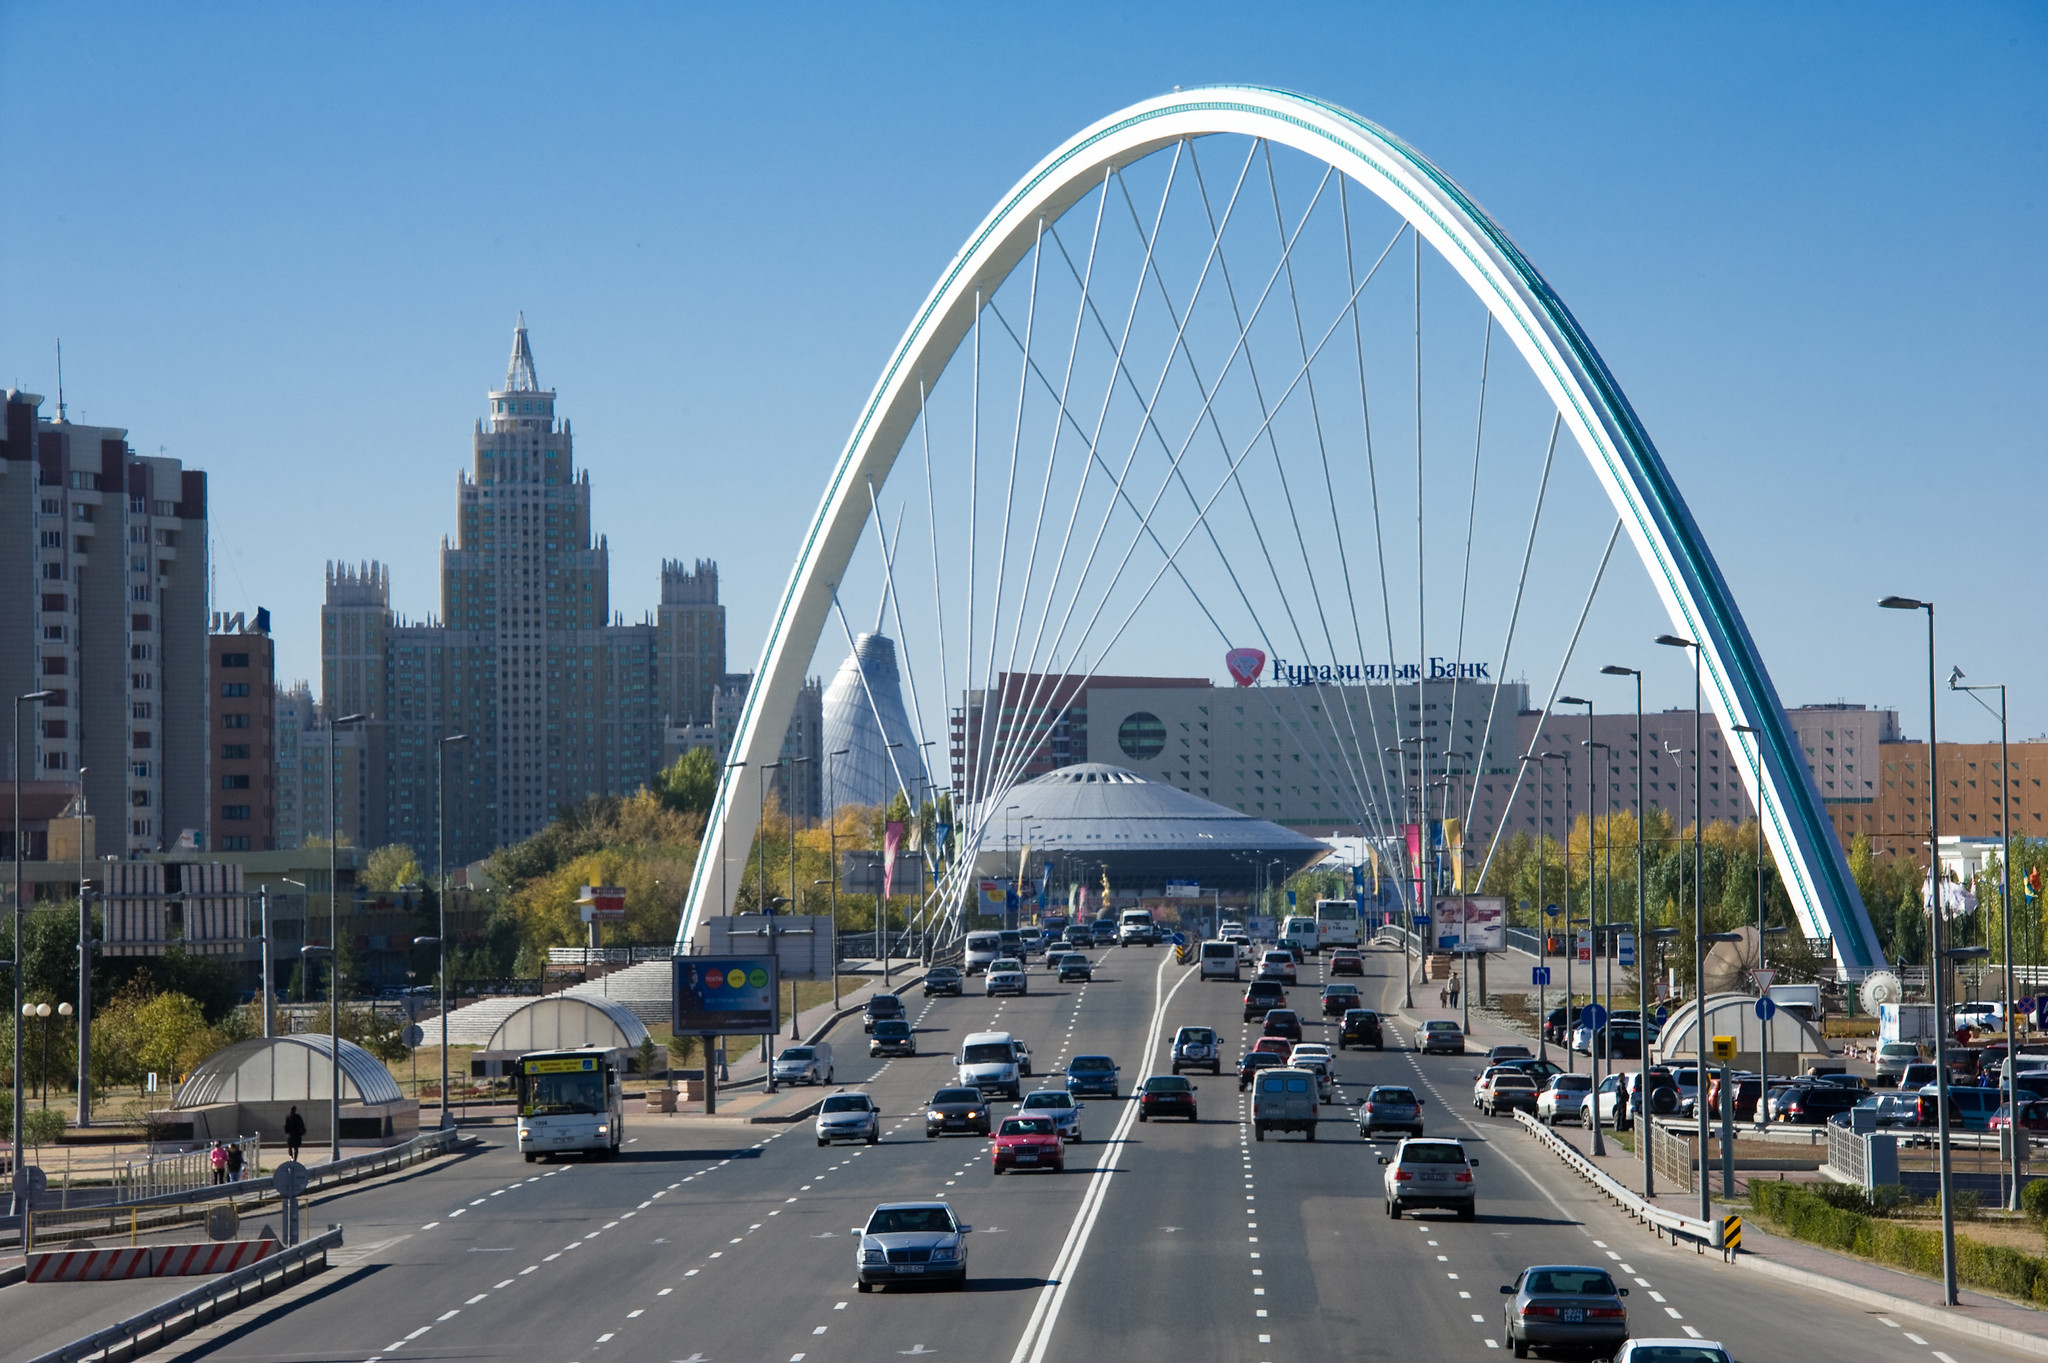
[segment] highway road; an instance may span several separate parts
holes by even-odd
[[[1477,1057],[1421,1057],[1397,1043],[1383,1053],[1342,1053],[1339,1092],[1312,1144],[1290,1135],[1254,1142],[1232,1074],[1198,1078],[1201,1122],[1135,1124],[1132,1103],[1091,1098],[1065,1173],[992,1176],[978,1137],[924,1138],[919,1104],[951,1079],[950,1050],[970,1030],[1010,1029],[1032,1043],[1041,1077],[1079,1051],[1116,1055],[1128,1093],[1181,1024],[1206,1024],[1249,1045],[1237,987],[1199,981],[1159,950],[1107,949],[1096,983],[1061,987],[1036,968],[1028,998],[910,1000],[920,1056],[868,1062],[856,1023],[835,1035],[840,1083],[864,1085],[886,1113],[880,1145],[816,1147],[809,1122],[781,1129],[684,1118],[632,1120],[626,1154],[614,1163],[525,1165],[506,1139],[450,1167],[334,1197],[308,1220],[346,1224],[350,1250],[307,1300],[201,1345],[156,1355],[217,1360],[682,1360],[689,1363],[873,1363],[938,1354],[995,1363],[1092,1363],[1104,1357],[1199,1360],[1448,1359],[1500,1356],[1502,1285],[1528,1262],[1606,1263],[1629,1286],[1632,1332],[1723,1339],[1740,1359],[1968,1360],[2022,1356],[1929,1326],[1886,1317],[1661,1244],[1620,1217],[1507,1122],[1480,1117],[1468,1099]],[[1427,1096],[1429,1134],[1462,1136],[1479,1159],[1479,1219],[1386,1218],[1375,1146],[1359,1139],[1345,1107],[1374,1082],[1416,1083]],[[972,1225],[969,1290],[853,1291],[852,1228],[880,1201],[946,1197]],[[1395,1020],[1393,1041],[1403,1042],[1421,1016],[1400,1015],[1399,956],[1371,951],[1365,989]],[[1321,967],[1310,964],[1294,1002],[1312,1016]]]

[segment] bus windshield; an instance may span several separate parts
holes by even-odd
[[[605,1079],[602,1073],[595,1071],[528,1074],[520,1075],[520,1114],[526,1117],[580,1114],[600,1114],[606,1112]]]

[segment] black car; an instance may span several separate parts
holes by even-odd
[[[1239,1087],[1241,1092],[1249,1087],[1253,1076],[1257,1070],[1270,1067],[1284,1067],[1287,1059],[1271,1052],[1253,1051],[1244,1055],[1239,1062],[1237,1071]]]
[[[1360,992],[1357,986],[1346,983],[1325,984],[1320,1001],[1320,1011],[1324,1017],[1338,1016],[1357,1006],[1361,998]]]
[[[959,996],[963,994],[963,976],[960,968],[948,966],[937,966],[928,971],[923,983],[923,993],[926,998],[936,995],[950,995]]]
[[[1294,1010],[1276,1007],[1265,1014],[1263,1036],[1280,1037],[1296,1042],[1301,1041],[1303,1036],[1300,1017]]]
[[[1092,980],[1092,963],[1085,957],[1077,953],[1068,953],[1060,958],[1057,978],[1059,982],[1069,982],[1076,981],[1087,982]]]
[[[1825,1123],[1836,1114],[1850,1110],[1865,1096],[1856,1090],[1834,1085],[1814,1083],[1799,1087],[1781,1101],[1778,1111],[1778,1120],[1785,1123],[1817,1125]]]
[[[991,1111],[988,1103],[977,1089],[965,1087],[948,1087],[937,1091],[924,1110],[927,1138],[935,1138],[945,1132],[955,1131],[987,1137],[991,1131]]]
[[[1182,1117],[1191,1122],[1198,1120],[1194,1086],[1184,1078],[1173,1076],[1152,1076],[1146,1080],[1139,1093],[1139,1121],[1144,1122],[1154,1118],[1171,1116]]]
[[[1261,1020],[1272,1009],[1285,1007],[1286,995],[1284,986],[1278,980],[1256,979],[1248,984],[1243,1003],[1243,1021],[1250,1022]]]
[[[1344,1013],[1340,1026],[1337,1044],[1340,1051],[1354,1044],[1362,1048],[1369,1046],[1376,1050],[1384,1050],[1384,1044],[1381,1021],[1376,1011],[1367,1009],[1350,1009]]]
[[[917,1052],[915,1036],[911,1026],[906,1019],[881,1018],[875,1021],[872,1027],[869,1044],[869,1057],[890,1056],[915,1056]]]
[[[902,1000],[893,993],[878,993],[870,998],[863,1011],[862,1017],[864,1031],[872,1035],[875,1022],[885,1019],[905,1020],[906,1012]]]
[[[1544,1040],[1558,1044],[1568,1044],[1570,1033],[1577,1025],[1582,1006],[1572,1006],[1569,1010],[1562,1006],[1551,1009],[1543,1024]]]

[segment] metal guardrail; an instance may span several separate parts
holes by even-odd
[[[1576,1149],[1539,1123],[1527,1111],[1517,1110],[1513,1115],[1529,1134],[1552,1150],[1564,1163],[1632,1216],[1662,1234],[1687,1238],[1706,1248],[1722,1249],[1720,1221],[1706,1222],[1657,1207],[1630,1191],[1583,1156]]]
[[[159,1346],[228,1310],[238,1309],[250,1295],[260,1298],[313,1270],[314,1259],[324,1269],[329,1251],[343,1245],[343,1231],[337,1226],[323,1233],[118,1322],[32,1359],[28,1363],[75,1363],[96,1356],[130,1358]],[[145,1344],[145,1337],[154,1334],[154,1340]]]

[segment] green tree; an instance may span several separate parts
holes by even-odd
[[[158,1074],[161,1082],[173,1080],[207,1053],[202,1048],[209,1029],[203,1011],[197,1002],[185,995],[167,992],[153,995],[137,1009],[135,1017],[136,1061],[141,1070]]]
[[[677,812],[708,814],[712,804],[720,774],[718,762],[709,748],[694,748],[684,753],[657,778],[655,793],[666,807]]]
[[[413,850],[405,844],[390,844],[371,851],[367,858],[364,875],[364,887],[374,893],[390,893],[408,885],[422,885],[425,880],[425,875]]]

